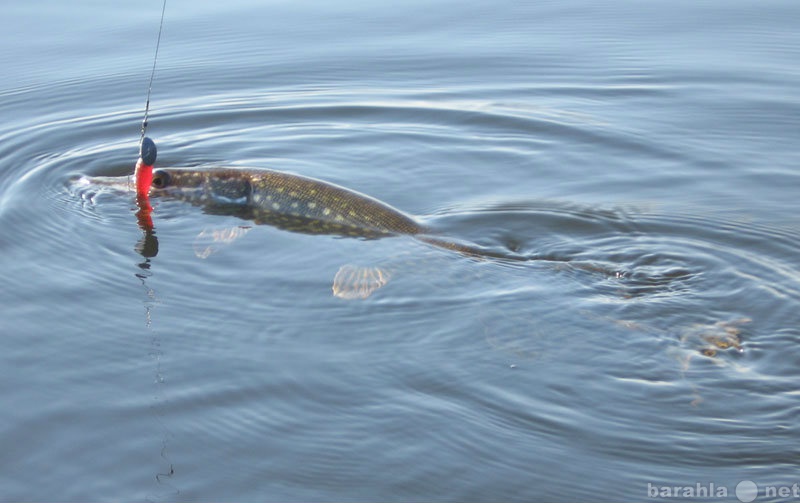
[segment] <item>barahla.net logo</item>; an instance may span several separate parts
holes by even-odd
[[[728,499],[730,492],[727,486],[715,484],[714,482],[702,483],[698,482],[693,485],[661,485],[648,482],[647,487],[647,495],[649,499],[679,499],[683,498],[692,499]],[[744,503],[753,502],[757,497],[772,498],[787,498],[800,499],[800,483],[795,483],[791,485],[768,485],[760,488],[754,481],[744,480],[738,483],[733,492],[738,500]]]

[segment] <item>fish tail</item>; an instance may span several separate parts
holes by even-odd
[[[425,235],[416,235],[416,239],[440,248],[456,252],[469,257],[476,258],[486,258],[517,261],[528,261],[532,258],[508,252],[500,252],[491,250],[472,244],[461,243],[451,239]]]

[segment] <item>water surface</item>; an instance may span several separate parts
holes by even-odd
[[[297,501],[502,500],[646,500],[649,488],[715,483],[733,499],[737,482],[752,479],[762,490],[797,483],[800,262],[798,139],[800,135],[800,41],[797,2],[447,2],[234,2],[169,2],[147,132],[159,145],[159,166],[271,167],[331,181],[385,201],[458,240],[537,261],[474,260],[406,238],[363,240],[297,234],[262,225],[202,260],[195,254],[199,233],[253,224],[160,198],[153,215],[158,248],[142,256],[132,194],[74,183],[82,176],[122,176],[132,172],[161,5],[15,3],[6,9],[0,56],[6,77],[0,87],[0,265],[3,275],[0,486],[5,500]],[[333,297],[332,278],[345,263],[390,269],[392,281],[362,302]],[[706,357],[703,336],[736,335],[739,344]]]

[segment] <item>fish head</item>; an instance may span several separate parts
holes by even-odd
[[[154,195],[161,194],[174,197],[197,204],[245,205],[249,203],[253,189],[249,178],[245,173],[235,170],[199,170],[174,168],[156,170],[153,174],[151,190]]]

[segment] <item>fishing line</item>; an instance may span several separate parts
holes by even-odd
[[[141,253],[146,257],[156,256],[157,250],[157,241],[153,232],[153,224],[151,216],[152,208],[149,201],[149,191],[153,176],[153,168],[157,155],[156,145],[151,139],[145,136],[147,130],[151,94],[162,33],[166,7],[166,0],[163,0],[161,16],[152,69],[148,84],[145,109],[141,127],[140,147],[139,157],[134,172],[138,211],[136,215],[141,229],[146,232],[141,247]]]
[[[166,0],[163,1],[162,10],[159,29],[152,68],[147,91],[145,111],[141,127],[141,131],[140,146],[145,137],[146,129],[148,125],[148,120],[151,92],[153,83],[157,60],[163,28],[164,19],[166,4]]]

